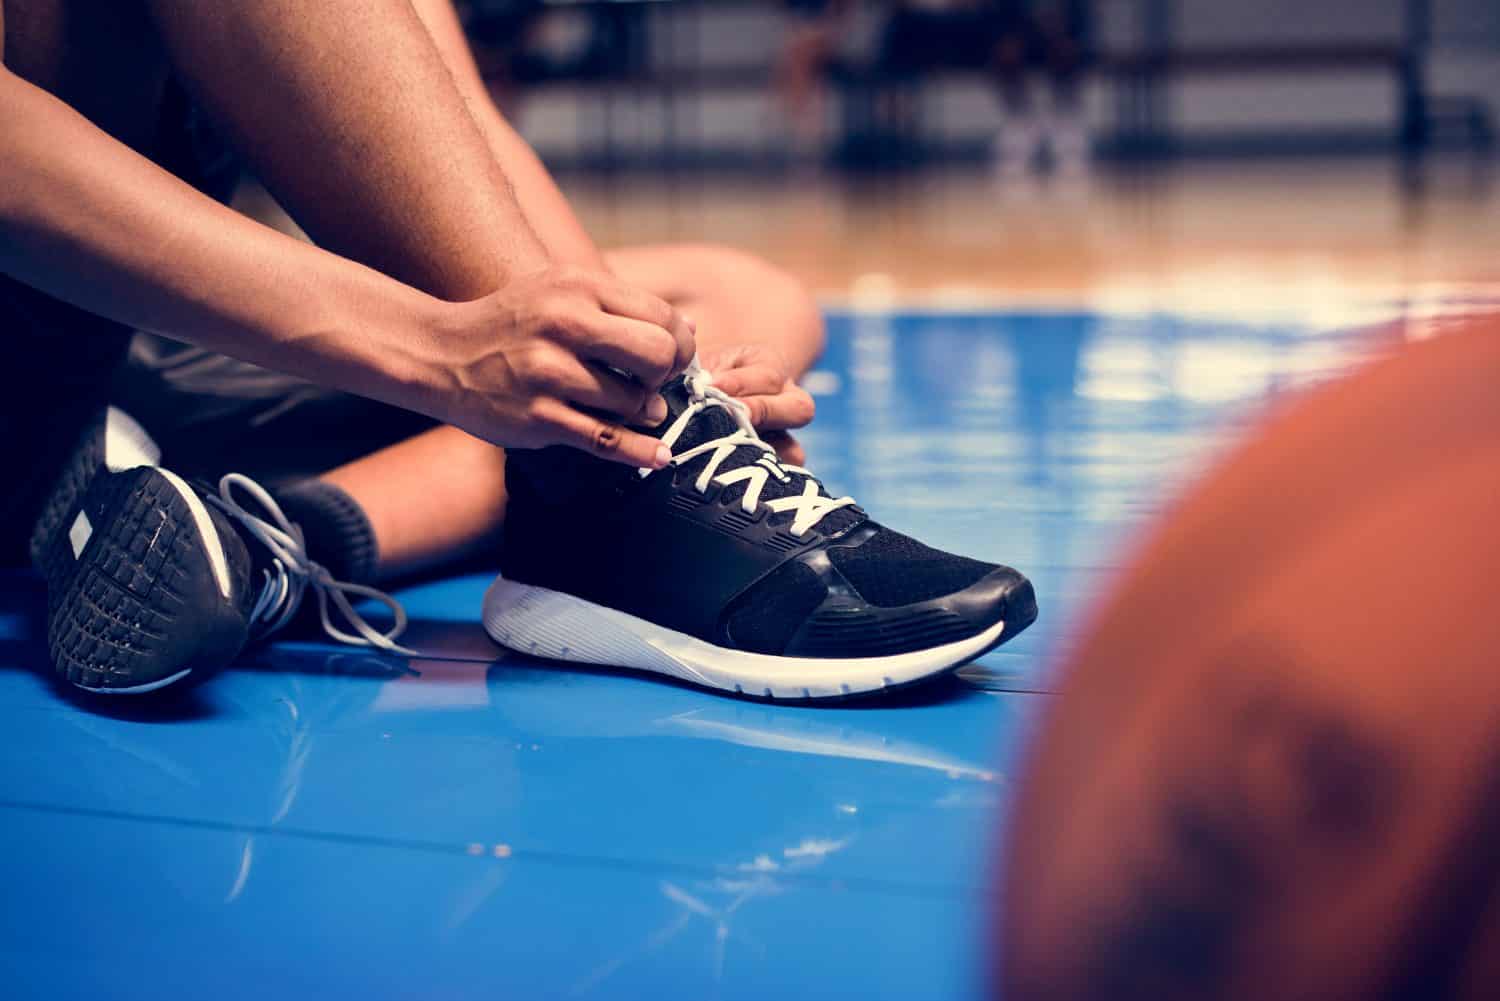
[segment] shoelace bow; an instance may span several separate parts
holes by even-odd
[[[767,499],[764,504],[772,513],[795,511],[789,530],[793,536],[800,537],[832,511],[856,504],[852,497],[831,498],[821,494],[818,482],[808,469],[780,461],[773,447],[760,438],[750,420],[748,407],[713,385],[711,373],[693,364],[685,374],[690,403],[661,437],[662,443],[672,448],[696,415],[709,408],[721,407],[730,411],[737,425],[737,431],[674,454],[673,464],[682,465],[701,455],[712,455],[695,480],[695,489],[705,494],[712,482],[726,487],[744,481],[746,486],[740,505],[745,514],[753,514],[761,502],[761,494],[772,476],[782,483],[790,482],[792,475],[800,475],[806,480],[802,494]],[[718,474],[719,466],[739,449],[749,447],[764,453],[755,462]],[[648,475],[651,470],[641,469],[641,475]]]
[[[242,474],[230,473],[220,478],[218,495],[206,494],[206,500],[237,522],[272,553],[272,568],[263,570],[263,585],[250,613],[251,625],[266,634],[282,629],[298,611],[309,587],[317,596],[322,627],[328,636],[348,645],[373,647],[391,653],[415,656],[416,652],[394,642],[407,629],[407,615],[398,601],[374,587],[335,580],[328,570],[308,557],[301,529],[287,517],[273,497],[254,480]],[[395,618],[393,626],[384,633],[372,627],[352,606],[349,596],[379,600],[390,608]],[[249,511],[233,496],[236,487],[248,494],[270,520]],[[329,613],[330,602],[356,632],[350,633],[335,625]]]

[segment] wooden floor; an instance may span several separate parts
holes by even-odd
[[[1329,161],[1178,165],[1149,171],[1101,171],[1082,183],[1003,182],[981,170],[865,180],[771,177],[761,180],[702,176],[570,179],[563,182],[587,224],[604,245],[681,240],[725,241],[759,253],[799,273],[830,303],[888,299],[904,303],[1002,301],[1078,303],[1104,307],[1183,308],[1241,318],[1271,310],[1335,322],[1350,303],[1468,296],[1500,279],[1500,190],[1487,169],[1470,161],[1434,164],[1419,194],[1407,189],[1393,160],[1343,158]]]

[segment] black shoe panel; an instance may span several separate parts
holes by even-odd
[[[738,596],[792,557],[825,543],[825,537],[812,530],[799,540],[784,529],[786,518],[772,516],[764,507],[754,516],[745,515],[736,496],[715,488],[701,496],[671,467],[655,473],[602,503],[565,507],[548,504],[520,481],[512,487],[501,565],[506,579],[565,592],[716,644],[724,642],[720,620]]]

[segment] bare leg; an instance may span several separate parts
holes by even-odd
[[[824,94],[821,76],[832,51],[836,26],[824,18],[814,21],[800,21],[790,29],[779,60],[775,77],[776,86],[793,134],[804,140],[816,139],[821,135],[824,104]]]
[[[360,504],[370,521],[380,554],[379,577],[384,580],[420,572],[476,554],[496,544],[506,508],[504,451],[453,427],[440,427],[361,458],[324,475],[322,479],[339,487]]]
[[[816,303],[800,280],[756,256],[724,246],[683,244],[624,248],[605,255],[611,270],[623,280],[646,289],[672,303],[697,322],[700,354],[709,355],[737,345],[759,344],[771,347],[784,359],[789,375],[798,379],[821,356],[824,344],[823,320]]]
[[[356,460],[323,476],[358,500],[371,521],[381,553],[381,576],[388,579],[426,570],[480,553],[497,545],[506,507],[503,452],[454,428],[443,427]],[[698,321],[700,351],[709,354],[744,344],[767,344],[783,356],[793,377],[803,374],[823,349],[823,323],[814,301],[796,279],[751,255],[712,245],[626,248],[606,255],[611,268],[622,278],[668,300]]]
[[[996,43],[991,67],[995,86],[1004,107],[1013,120],[1031,115],[1031,98],[1026,79],[1026,52],[1024,39],[1018,35],[1010,34],[1003,37]]]
[[[309,4],[294,0],[263,0],[222,4],[188,0],[147,0],[174,66],[198,99],[227,130],[278,199],[316,242],[446,299],[472,299],[497,290],[512,276],[545,268],[549,256],[515,203],[506,173],[491,152],[431,37],[407,0],[361,0],[357,3]]]

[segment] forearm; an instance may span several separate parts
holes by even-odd
[[[329,385],[403,405],[413,406],[423,374],[418,356],[427,319],[443,304],[375,271],[280,234],[219,205],[115,141],[51,96],[0,68],[0,270],[70,303],[116,320]]]
[[[450,0],[412,0],[412,5],[426,27],[493,156],[508,177],[530,226],[554,259],[577,266],[603,270],[607,269],[606,261],[574,213],[566,199],[533,149],[506,121],[490,97]]]

